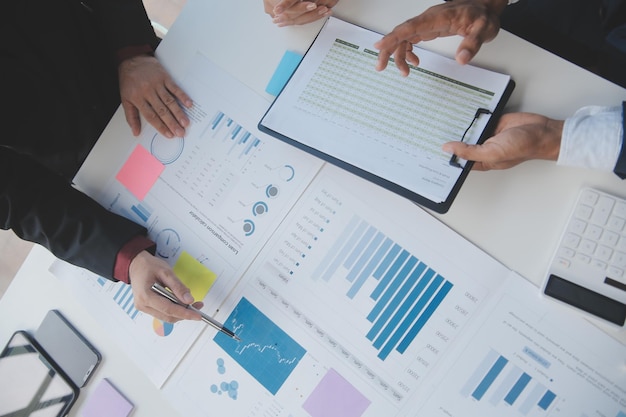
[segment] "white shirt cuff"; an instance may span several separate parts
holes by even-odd
[[[618,159],[622,144],[623,135],[622,106],[607,107],[599,106],[588,106],[580,109],[572,116],[566,119],[564,124],[559,155],[557,162],[558,165],[576,166],[605,171],[612,171]]]

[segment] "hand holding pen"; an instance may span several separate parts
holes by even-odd
[[[195,312],[201,315],[203,321],[216,329],[237,341],[240,341],[240,338],[235,335],[234,332],[228,329],[221,323],[217,321],[203,312],[199,310],[192,305],[186,304],[178,299],[170,290],[164,287],[157,283],[154,283],[151,288],[155,292],[164,297],[176,304],[182,306]]]

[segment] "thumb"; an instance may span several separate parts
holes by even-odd
[[[141,131],[141,121],[138,109],[132,104],[128,102],[123,101],[122,105],[125,115],[126,120],[131,129],[133,135],[138,136]]]
[[[300,2],[300,0],[281,0],[274,8],[274,13],[276,14],[280,14],[291,7]]]
[[[453,142],[448,142],[442,145],[442,150],[445,152],[456,155],[456,156],[466,160],[476,160],[479,153],[479,145],[469,145],[465,143],[458,141],[451,141]]]

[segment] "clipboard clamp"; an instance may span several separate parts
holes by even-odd
[[[483,108],[478,108],[476,111],[474,116],[468,127],[466,129],[461,137],[460,142],[464,142],[464,140],[468,132],[472,127],[478,118],[483,114],[487,114],[491,115],[493,113],[489,109]],[[454,167],[463,168],[463,167],[458,161],[458,156],[453,154],[450,159],[449,164]]]

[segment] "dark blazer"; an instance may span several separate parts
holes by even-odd
[[[116,52],[123,48],[147,44],[155,48],[158,42],[140,0],[20,0],[3,4],[3,23],[0,27],[0,79],[3,103],[0,121],[3,127],[0,131],[0,227],[13,230],[19,237],[44,245],[58,257],[111,279],[116,256],[120,248],[134,236],[145,233],[145,229],[123,218],[108,212],[86,196],[71,187],[71,180],[120,103],[117,71]]]

